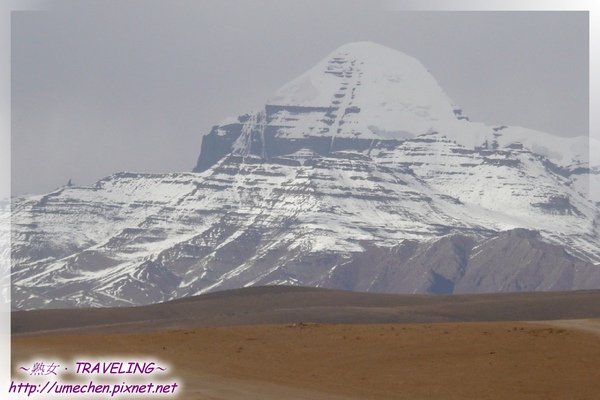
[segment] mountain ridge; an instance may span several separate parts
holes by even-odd
[[[421,323],[503,321],[543,321],[561,319],[598,318],[600,308],[596,306],[600,299],[599,290],[584,291],[441,295],[417,295],[372,293],[292,286],[258,286],[210,293],[146,306],[113,308],[19,311],[11,314],[13,337],[60,334],[103,333],[146,332],[187,328],[294,323],[375,324],[388,323]]]
[[[148,304],[207,292],[247,286],[285,284],[386,292],[437,293],[591,289],[600,287],[599,200],[590,191],[591,181],[600,180],[600,166],[590,165],[581,139],[554,138],[549,134],[506,126],[491,127],[468,121],[419,62],[393,50],[369,42],[342,46],[305,74],[282,87],[270,105],[219,126],[203,137],[199,159],[193,173],[150,174],[117,173],[89,187],[65,187],[46,195],[20,198],[13,203],[13,306],[18,309],[133,305]],[[420,81],[428,81],[429,88],[419,92]],[[307,78],[314,91],[305,95]],[[364,58],[372,52],[377,54],[374,60]]]

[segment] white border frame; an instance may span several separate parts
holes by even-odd
[[[600,43],[600,32],[598,2],[575,0],[507,0],[500,2],[496,0],[488,1],[480,0],[388,0],[383,2],[383,7],[396,11],[585,11],[589,12],[589,137],[600,141],[600,114],[591,111],[600,109],[600,76],[597,72],[600,62],[598,47]],[[11,11],[43,11],[49,3],[42,0],[4,0],[0,6],[0,131],[0,198],[10,194],[11,126],[11,93],[10,89],[11,79]],[[10,381],[11,352],[10,343],[11,322],[10,317],[10,290],[6,290],[7,294],[6,299],[1,293],[4,288],[0,287],[0,397],[7,398],[6,390]],[[6,279],[10,283],[9,269],[3,266],[10,266],[10,252],[0,252],[0,282]],[[0,235],[0,249],[10,249],[10,234],[4,237]],[[594,156],[596,164],[600,164],[600,154],[593,154],[590,150],[590,161]],[[10,221],[8,226],[0,227],[0,229],[10,229]]]

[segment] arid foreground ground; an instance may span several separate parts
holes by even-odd
[[[294,288],[254,288],[208,295],[149,307],[103,310],[60,310],[13,313],[12,371],[15,379],[24,377],[18,368],[34,360],[64,360],[73,367],[76,361],[117,359],[121,361],[153,360],[169,366],[170,378],[180,384],[175,395],[138,395],[133,398],[226,399],[597,399],[600,393],[600,291],[456,296],[396,296]],[[119,382],[132,380],[126,374]],[[82,397],[64,395],[65,399]]]

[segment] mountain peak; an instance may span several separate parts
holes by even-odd
[[[360,132],[374,132],[373,127],[379,132],[396,132],[401,136],[408,131],[414,136],[428,132],[440,121],[455,121],[457,117],[454,104],[423,65],[418,60],[403,53],[372,42],[356,42],[341,46],[308,71],[277,90],[268,101],[268,105],[281,106],[312,107],[325,107],[341,111],[335,114],[347,124],[342,130],[349,134]]]
[[[379,44],[371,41],[360,41],[358,42],[352,42],[342,45],[332,52],[330,55],[339,54],[347,54],[359,58],[370,59],[377,55],[382,56],[387,59],[388,57],[401,56],[415,60],[417,60],[397,50]]]
[[[229,153],[244,157],[251,155],[266,159],[288,155],[305,148],[324,156],[336,151],[344,150],[365,151],[381,141],[400,141],[435,132],[471,150],[479,148],[503,148],[519,144],[561,166],[582,165],[588,162],[588,138],[558,138],[546,133],[518,127],[494,126],[469,121],[462,113],[419,60],[396,50],[371,42],[355,42],[342,45],[314,66],[276,91],[262,109],[224,121],[203,138],[201,153],[194,171],[201,172],[211,167]]]
[[[419,60],[402,52],[374,42],[368,41],[362,41],[358,42],[352,42],[342,45],[332,52],[330,54],[326,59],[340,55],[344,55],[357,60],[371,60],[379,63],[386,64],[393,62],[405,64],[405,63],[420,64]]]

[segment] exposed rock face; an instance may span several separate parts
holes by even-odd
[[[414,241],[407,241],[388,249],[370,247],[351,261],[339,267],[323,282],[323,286],[342,289],[379,292],[430,293],[434,294],[457,293],[536,291],[560,291],[575,288],[594,288],[600,286],[600,276],[597,265],[583,261],[569,254],[564,247],[544,242],[537,232],[520,229],[514,229],[488,239],[476,240],[469,236],[457,235],[444,237],[432,243],[421,243]]]
[[[276,92],[263,109],[222,123],[204,137],[195,173],[151,174],[118,173],[87,187],[65,187],[46,195],[21,198],[13,202],[13,305],[18,309],[147,304],[211,291],[255,285],[288,284],[382,292],[441,293],[583,289],[600,287],[599,201],[589,191],[589,182],[600,177],[600,168],[587,162],[587,146],[579,139],[554,138],[544,133],[506,126],[492,127],[469,122],[417,60],[369,42],[342,46],[314,68]]]

